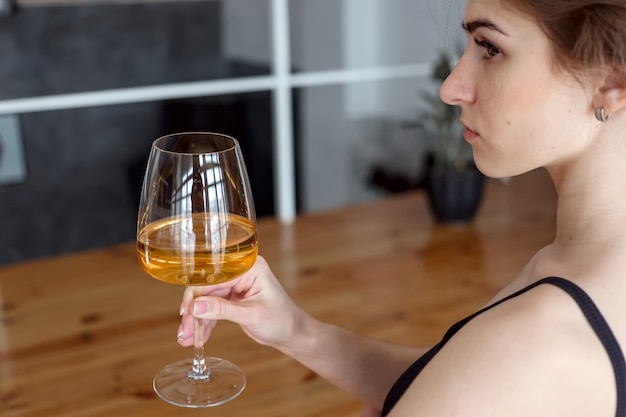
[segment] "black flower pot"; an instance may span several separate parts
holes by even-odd
[[[442,171],[430,170],[427,189],[430,206],[434,216],[439,222],[466,222],[472,220],[478,209],[482,198],[485,176],[473,167],[463,171]]]

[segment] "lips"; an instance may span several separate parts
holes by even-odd
[[[473,141],[474,140],[479,136],[478,133],[466,128],[463,134],[463,137],[469,142]]]
[[[462,124],[465,129],[464,128],[463,136],[466,141],[470,142],[474,140],[479,137],[479,134],[468,127],[463,123]]]

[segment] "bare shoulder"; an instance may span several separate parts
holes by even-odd
[[[392,411],[389,417],[412,416],[445,417],[538,416],[578,416],[611,417],[615,415],[616,393],[614,374],[605,350],[574,300],[562,290],[552,285],[540,285],[525,293],[502,303],[476,317],[468,323],[450,340],[424,369]]]

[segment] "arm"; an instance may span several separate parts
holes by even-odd
[[[292,342],[287,346],[278,347],[282,352],[292,357],[345,391],[378,410],[382,409],[383,402],[389,390],[401,373],[426,350],[413,347],[396,345],[361,336],[341,327],[319,321],[307,315],[302,326],[294,333]]]
[[[259,343],[273,347],[292,357],[335,385],[375,408],[380,409],[388,391],[397,378],[423,351],[415,348],[398,346],[366,338],[339,327],[319,321],[295,305],[278,282],[264,259],[259,258],[254,267],[246,274],[234,281],[213,286],[188,288],[184,295],[181,311],[183,318],[179,333],[179,341],[182,346],[193,345],[193,316],[205,319],[205,339],[209,335],[217,320],[228,320],[238,323],[251,338]]]

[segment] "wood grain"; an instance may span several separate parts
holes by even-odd
[[[188,357],[193,353],[175,343],[181,288],[150,279],[138,266],[133,241],[123,245],[0,268],[0,415],[4,417],[196,416],[214,413],[225,416],[358,417],[360,404],[286,356],[250,341],[236,325],[221,322],[206,347],[207,354],[225,357],[240,365],[248,376],[248,386],[238,399],[211,411],[179,409],[158,399],[151,389],[152,378],[163,364]],[[299,217],[292,225],[283,225],[270,218],[259,223],[260,250],[297,302],[318,317],[348,327],[363,334],[403,343],[434,344],[452,322],[482,306],[507,282],[513,278],[537,249],[551,241],[554,231],[556,195],[544,171],[534,171],[505,184],[490,179],[477,219],[469,225],[442,225],[434,223],[423,192],[410,192],[371,203]]]

